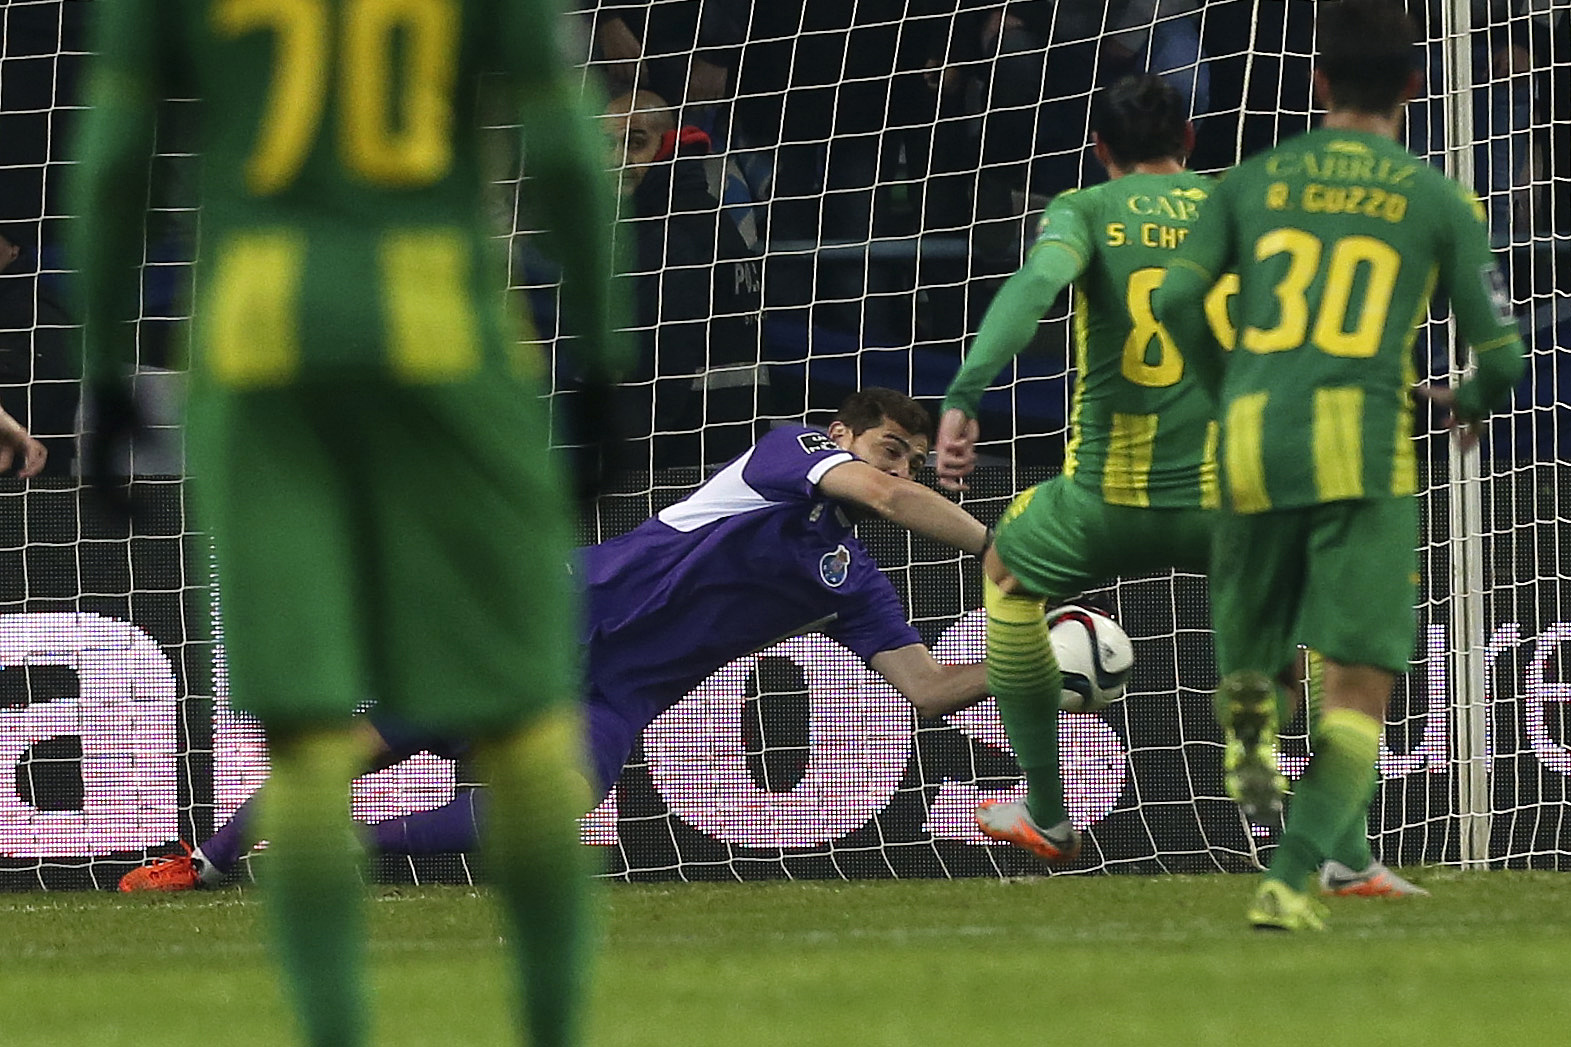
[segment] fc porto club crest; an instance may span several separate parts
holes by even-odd
[[[834,551],[823,555],[819,564],[820,577],[826,585],[832,588],[839,588],[848,578],[852,559],[850,551],[843,545],[839,545]]]

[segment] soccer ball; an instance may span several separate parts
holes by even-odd
[[[1072,712],[1088,712],[1102,709],[1123,696],[1134,662],[1133,644],[1118,623],[1100,611],[1077,605],[1065,605],[1048,610],[1047,620],[1054,649],[1062,674],[1061,710]]]

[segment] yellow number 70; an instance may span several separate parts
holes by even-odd
[[[327,0],[217,0],[212,16],[216,32],[233,38],[264,29],[276,35],[273,76],[259,135],[246,167],[247,186],[254,195],[271,195],[288,187],[298,176],[318,136],[328,98],[334,45],[338,44],[338,148],[345,168],[372,184],[394,187],[421,186],[439,180],[451,166],[452,99],[461,16],[454,0],[347,0],[335,42],[332,9]],[[401,37],[404,69],[394,69],[394,44]]]

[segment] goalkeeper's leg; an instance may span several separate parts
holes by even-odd
[[[356,1047],[366,1042],[366,1009],[364,981],[364,930],[360,847],[350,819],[350,781],[363,767],[365,756],[361,739],[349,726],[285,732],[269,731],[272,776],[263,788],[259,813],[260,831],[270,841],[269,858],[261,877],[267,893],[267,909],[281,956],[288,988],[308,1043],[316,1047]]]
[[[587,808],[588,790],[581,766],[582,732],[578,709],[560,707],[502,738],[477,744],[474,753],[492,789],[481,834],[486,874],[497,890],[511,931],[507,938],[513,953],[519,1002],[533,1047],[568,1047],[580,1044],[594,935],[587,864],[578,837],[577,817]]]

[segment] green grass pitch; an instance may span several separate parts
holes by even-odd
[[[1241,913],[1254,880],[1242,876],[1058,877],[1031,880],[642,886],[609,885],[605,891],[605,946],[598,972],[591,1043],[605,1047],[747,1047],[1015,1045],[1357,1045],[1548,1044],[1571,1043],[1571,878],[1564,873],[1423,871],[1415,875],[1435,892],[1427,900],[1333,900],[1331,931],[1317,936],[1261,935],[1245,928]],[[0,895],[0,1046],[17,1047],[200,1044],[216,1047],[274,1047],[295,1042],[258,929],[258,891],[232,889],[172,896],[53,893]],[[472,889],[372,889],[372,951],[379,1045],[510,1046],[499,940],[488,900]]]

